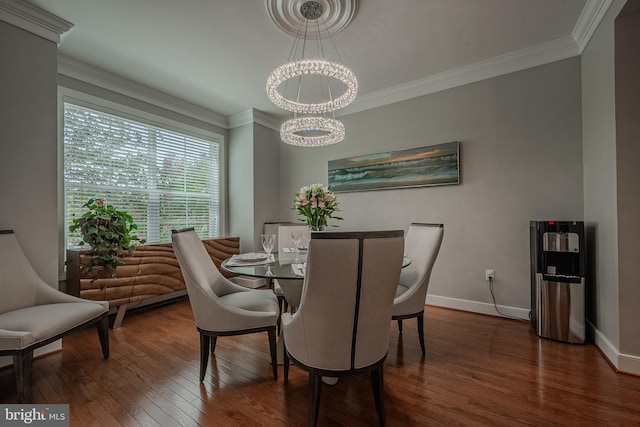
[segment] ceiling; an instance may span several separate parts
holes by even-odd
[[[266,7],[268,0],[28,0],[33,4],[75,25],[62,36],[58,51],[67,63],[84,64],[227,117],[237,115],[253,108],[280,117],[289,114],[270,104],[265,93],[265,79],[272,69],[287,61],[293,38],[280,29],[270,17]],[[579,55],[590,35],[589,29],[608,0],[360,0],[351,23],[332,37],[343,61],[356,73],[360,85],[358,97],[348,112],[356,111],[564,58]]]

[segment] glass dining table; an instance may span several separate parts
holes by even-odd
[[[269,279],[297,279],[301,280],[305,277],[302,271],[295,267],[306,264],[307,254],[307,250],[301,250],[297,253],[290,251],[281,251],[271,254],[272,257],[270,261],[248,262],[239,261],[235,262],[234,257],[228,258],[221,263],[222,269],[232,274]],[[411,264],[410,258],[404,255],[402,269]]]
[[[285,298],[290,306],[295,310],[299,304],[304,276],[304,268],[307,257],[307,250],[302,250],[296,251],[292,248],[284,248],[273,254],[269,262],[262,261],[250,262],[246,262],[236,256],[224,260],[221,264],[222,269],[233,274],[266,279],[268,287],[272,288],[274,279],[278,279]],[[404,268],[411,264],[410,258],[404,255],[402,268]]]
[[[245,262],[242,260],[236,260],[234,256],[225,260],[221,263],[222,269],[231,273],[245,276],[269,279],[302,279],[305,277],[293,267],[296,265],[306,263],[307,254],[307,250],[301,250],[297,253],[293,250],[282,250],[276,253],[273,253],[270,261]]]

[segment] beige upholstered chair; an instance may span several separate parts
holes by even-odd
[[[289,358],[293,359],[297,365],[309,372],[309,424],[315,426],[318,415],[322,376],[338,377],[346,374],[359,373],[370,373],[374,392],[374,398],[380,424],[385,422],[383,395],[383,365],[388,349],[388,337],[394,296],[400,275],[403,252],[403,230],[372,232],[332,232],[312,233],[300,306],[294,314],[284,313],[282,319],[285,350],[284,371],[285,383],[288,379]]]
[[[284,252],[285,248],[293,248],[294,246],[292,235],[293,230],[301,233],[301,239],[298,247],[307,247],[309,243],[311,236],[309,229],[306,225],[287,225],[281,224],[278,229],[278,250],[280,262],[285,262],[287,261],[294,262],[296,255],[295,253]],[[292,311],[296,310],[299,304],[302,292],[302,278],[298,279],[277,279],[274,285],[276,289],[280,289]]]
[[[266,234],[273,234],[277,237],[274,243],[274,248],[278,248],[278,230],[281,225],[293,225],[293,223],[289,222],[265,222],[263,228],[263,233]]]
[[[311,238],[309,227],[305,225],[285,224],[281,224],[278,228],[278,236],[277,245],[279,252],[284,248],[293,248],[294,246],[292,232],[297,231],[301,233],[301,239],[299,245],[301,247],[307,247]]]
[[[271,234],[275,235],[274,248],[279,248],[279,243],[278,238],[279,234],[278,230],[281,225],[293,225],[289,222],[265,222],[263,228],[263,234]],[[284,293],[280,285],[277,280],[273,280],[270,285],[273,289],[273,291],[276,295],[278,300],[280,313],[284,309],[286,312],[288,309],[288,304],[284,296]],[[280,326],[278,324],[278,334],[280,330]]]
[[[200,383],[204,380],[209,358],[209,348],[213,354],[218,336],[239,335],[267,331],[269,339],[273,376],[277,380],[276,339],[276,324],[279,318],[278,300],[271,290],[252,290],[238,285],[225,278],[217,269],[193,228],[178,231],[173,230],[172,236],[173,248],[179,263],[186,285],[197,328],[200,334]]]
[[[26,257],[13,231],[0,231],[0,311],[0,356],[12,355],[17,387],[17,403],[30,403],[33,350],[51,343],[77,330],[90,325],[97,325],[104,360],[109,357],[108,329],[108,303],[85,300],[68,295],[53,288],[43,281],[37,274]]]
[[[423,354],[425,353],[424,334],[424,312],[426,296],[432,269],[440,249],[444,228],[442,224],[411,223],[405,239],[405,253],[411,260],[411,264],[403,269],[401,275],[394,302],[393,313],[393,320],[397,320],[400,332],[402,332],[402,319],[417,317],[418,331],[420,344]]]

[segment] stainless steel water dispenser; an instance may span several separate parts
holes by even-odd
[[[570,343],[585,343],[585,246],[584,223],[576,221],[530,221],[531,278],[531,322],[537,334],[542,337]]]

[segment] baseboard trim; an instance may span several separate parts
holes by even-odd
[[[618,371],[629,374],[640,376],[640,357],[631,355],[624,354],[620,354],[618,358],[619,362],[618,367]]]
[[[608,360],[615,370],[619,370],[619,358],[620,354],[617,348],[608,340],[606,336],[599,331],[591,322],[587,321],[588,334],[592,339],[595,344],[600,350],[605,358]]]
[[[622,353],[609,341],[605,335],[594,326],[591,322],[587,322],[587,324],[594,342],[600,350],[605,358],[609,361],[616,371],[628,374],[640,376],[640,357]]]
[[[426,304],[440,307],[449,308],[500,317],[504,317],[503,315],[497,312],[495,306],[492,304],[473,301],[433,295],[427,295]],[[500,312],[507,316],[529,321],[529,310],[516,307],[497,305]]]
[[[640,357],[621,353],[593,324],[587,322],[587,330],[588,335],[617,372],[640,376]],[[503,317],[496,310],[493,304],[484,303],[480,302],[433,295],[427,295],[426,304],[446,308],[454,309],[488,315]],[[529,320],[529,310],[516,307],[498,305],[498,309],[505,315],[519,318],[525,320]]]

